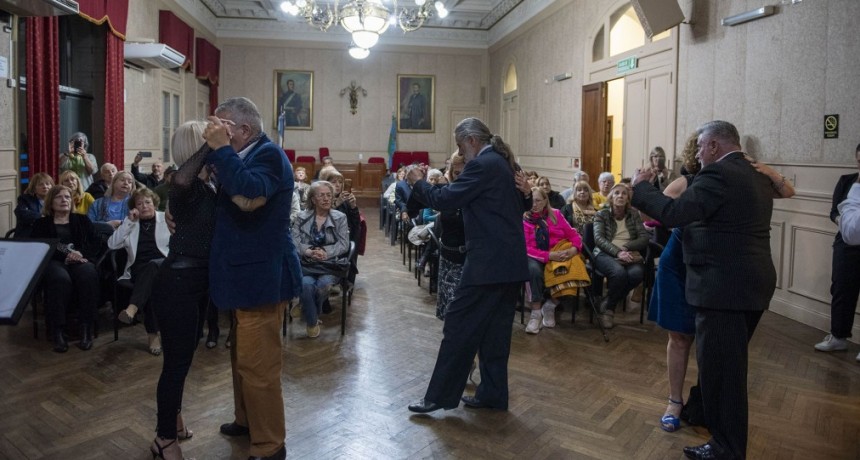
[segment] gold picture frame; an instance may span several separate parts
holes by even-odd
[[[396,77],[398,81],[397,104],[397,132],[426,133],[435,133],[435,75],[412,75],[400,74]]]
[[[274,97],[273,120],[275,129],[278,130],[279,118],[283,115],[284,130],[313,130],[313,71],[297,70],[287,70],[279,69],[274,71]]]

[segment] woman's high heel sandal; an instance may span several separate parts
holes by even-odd
[[[163,445],[159,443],[159,440],[164,441],[168,441],[164,438],[156,437],[150,447],[150,450],[154,459],[173,460],[191,460],[189,459],[184,459],[176,439],[171,440]]]
[[[674,432],[680,428],[680,419],[676,416],[672,414],[667,412],[662,417],[660,423],[663,430],[667,432]],[[683,406],[683,401],[678,401],[668,398],[670,404],[674,405]]]
[[[181,441],[189,439],[194,435],[193,431],[189,429],[182,418],[181,413],[177,413],[177,439]]]

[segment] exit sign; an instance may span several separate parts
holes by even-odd
[[[621,74],[625,73],[637,68],[638,61],[635,56],[631,56],[627,58],[618,61],[616,67],[616,73]]]

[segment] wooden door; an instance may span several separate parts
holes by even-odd
[[[604,82],[583,86],[582,103],[582,132],[581,153],[582,165],[581,169],[589,175],[591,187],[597,187],[597,179],[601,171],[608,171],[606,146],[607,142],[605,129],[607,121],[607,95],[606,86]]]

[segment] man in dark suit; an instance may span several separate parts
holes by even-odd
[[[234,421],[220,426],[220,432],[228,436],[250,436],[250,459],[282,459],[286,458],[284,406],[281,381],[282,359],[281,327],[286,303],[301,292],[301,268],[290,230],[290,214],[294,185],[293,171],[283,151],[264,135],[261,115],[253,102],[242,97],[228,99],[216,108],[214,116],[210,116],[204,136],[212,150],[206,161],[215,167],[220,187],[210,262],[210,296],[216,306],[233,314],[231,359],[234,395]]]
[[[706,421],[713,437],[704,445],[684,448],[685,456],[695,459],[745,459],[748,432],[747,370],[748,343],[774,292],[776,277],[770,250],[770,228],[773,191],[770,178],[757,172],[741,151],[739,135],[735,126],[723,121],[712,121],[698,128],[698,158],[704,167],[683,194],[674,201],[648,183],[653,173],[649,171],[638,173],[634,179],[633,206],[670,227],[684,226],[683,250],[687,273],[685,293],[687,302],[696,308],[696,337],[698,366]]]
[[[409,208],[411,212],[426,207],[445,212],[461,209],[464,223],[466,256],[460,283],[445,316],[442,341],[434,371],[424,398],[408,407],[410,411],[420,413],[456,408],[460,402],[476,352],[479,356],[481,381],[474,396],[462,396],[466,407],[508,409],[507,370],[515,305],[521,283],[529,277],[521,213],[531,208],[531,198],[524,175],[515,172],[512,153],[499,136],[492,135],[484,123],[474,117],[459,122],[454,132],[459,151],[465,156],[466,166],[455,182],[445,187],[435,187],[423,180],[423,172],[419,167],[408,173],[414,182]]]

